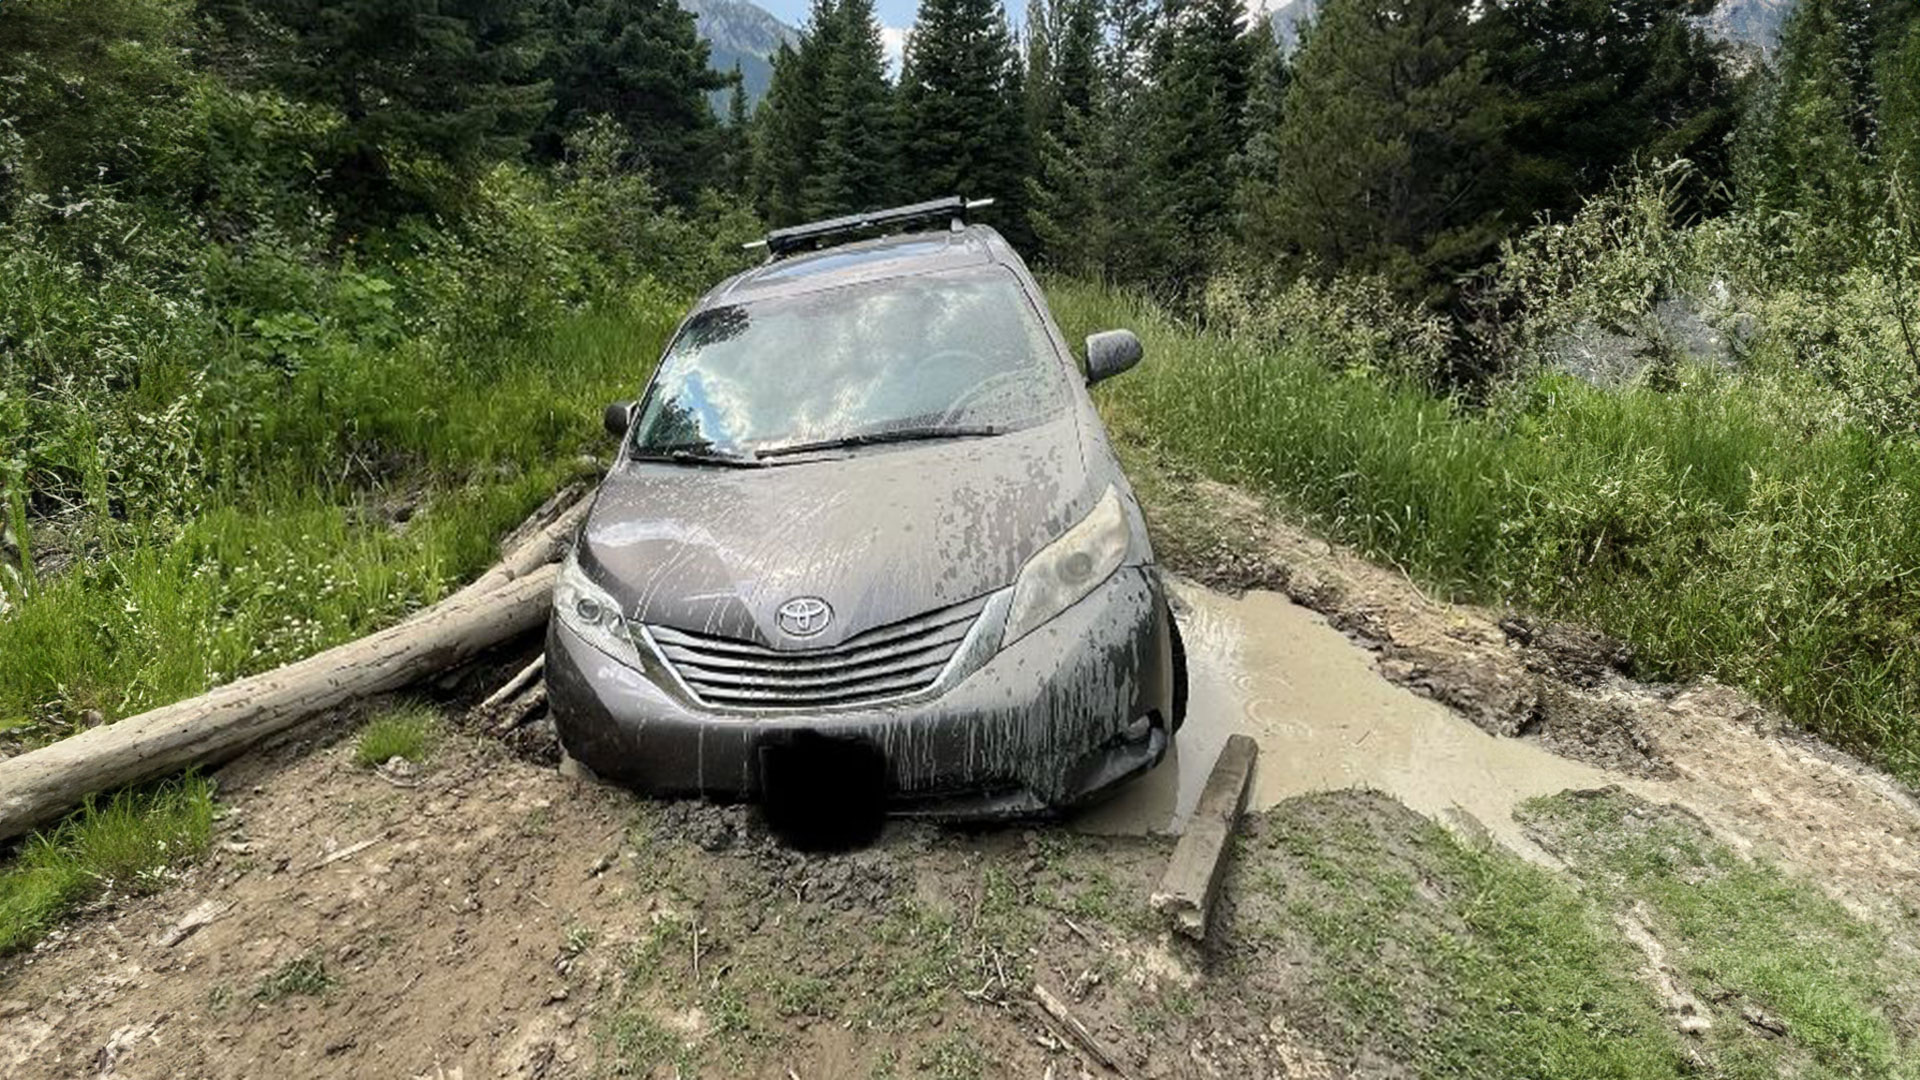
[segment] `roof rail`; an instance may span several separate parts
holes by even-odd
[[[833,218],[774,230],[767,233],[764,239],[746,244],[745,248],[766,247],[772,260],[818,246],[828,239],[871,229],[946,216],[956,229],[964,225],[968,211],[993,204],[993,199],[969,200],[960,196],[949,197],[908,205]]]

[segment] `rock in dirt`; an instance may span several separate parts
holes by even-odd
[[[155,942],[165,948],[172,948],[233,909],[234,904],[209,898],[192,908],[173,925],[158,936]]]

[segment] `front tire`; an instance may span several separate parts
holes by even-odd
[[[1183,639],[1177,622],[1169,609],[1168,618],[1170,649],[1173,673],[1172,715],[1169,727],[1169,734],[1177,733],[1184,724],[1188,705],[1189,683],[1187,657]]]

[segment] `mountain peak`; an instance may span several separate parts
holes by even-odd
[[[710,49],[710,67],[725,74],[739,65],[749,104],[757,104],[767,91],[771,78],[771,59],[782,43],[797,45],[800,37],[798,31],[764,9],[746,0],[678,0],[681,7],[695,16],[697,33],[708,42]],[[717,91],[713,99],[716,112],[724,112],[729,91]]]

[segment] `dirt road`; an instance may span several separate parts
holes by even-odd
[[[1404,579],[1287,530],[1246,522],[1232,551],[1175,552],[1174,561],[1239,595],[1187,581],[1176,590],[1195,668],[1191,720],[1176,756],[1116,801],[1065,825],[969,831],[899,823],[865,852],[811,857],[782,848],[746,809],[652,803],[574,780],[484,737],[451,733],[417,774],[373,773],[352,763],[352,718],[226,768],[218,777],[224,810],[214,856],[157,897],[106,905],[0,968],[0,1070],[9,1076],[458,1076],[1067,1077],[1100,1072],[1027,1004],[1035,981],[1059,995],[1141,1076],[1401,1075],[1421,1069],[1428,1037],[1474,1023],[1471,1006],[1377,1014],[1345,982],[1357,962],[1315,929],[1314,915],[1391,882],[1393,939],[1463,941],[1497,959],[1513,944],[1473,921],[1491,888],[1526,898],[1565,878],[1567,845],[1514,813],[1528,798],[1616,785],[1634,808],[1676,805],[1733,850],[1774,860],[1866,921],[1901,963],[1920,955],[1920,807],[1889,779],[1775,726],[1754,704],[1721,687],[1645,687],[1630,680],[1619,647],[1592,636],[1432,602]],[[1222,914],[1203,951],[1167,939],[1144,906],[1214,749],[1234,730],[1263,744],[1253,810]],[[1604,898],[1567,928],[1599,973],[1580,977],[1583,1015],[1612,1017],[1609,1038],[1682,1062],[1700,1016],[1744,1009],[1681,985],[1686,971],[1597,938]],[[1506,1036],[1536,1041],[1505,1012],[1482,1030],[1491,1056]],[[1453,986],[1445,958],[1419,960],[1416,983]],[[1253,509],[1212,491],[1222,521]],[[1384,945],[1368,965],[1414,963]],[[1367,852],[1330,871],[1323,853]]]

